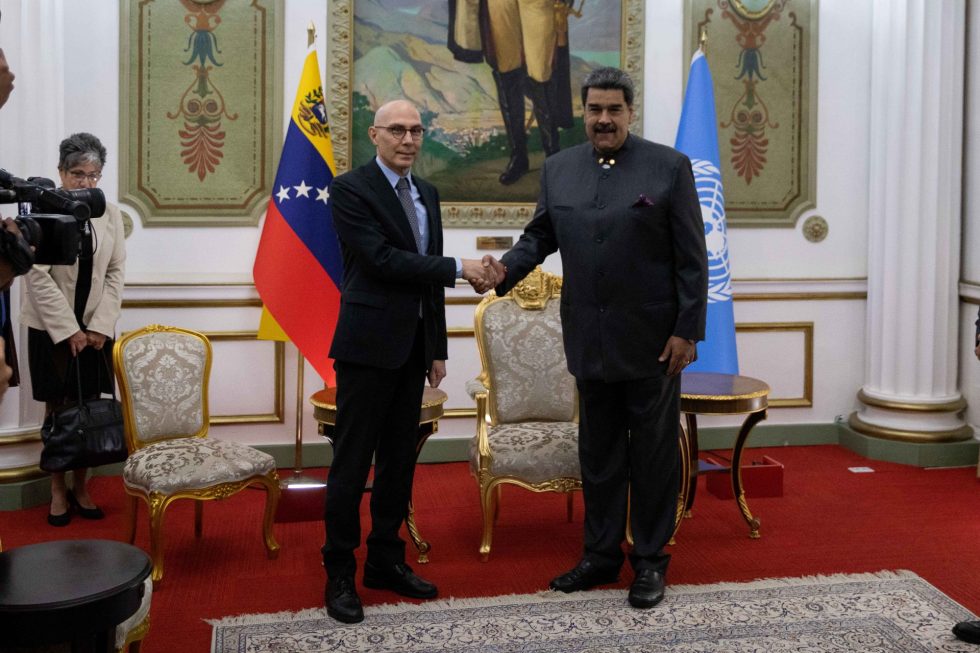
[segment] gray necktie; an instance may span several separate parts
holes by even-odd
[[[401,177],[396,184],[397,195],[405,212],[412,230],[418,253],[424,253],[421,234],[415,204],[411,193],[409,181],[406,177]]]

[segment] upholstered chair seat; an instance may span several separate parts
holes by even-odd
[[[488,471],[495,477],[512,476],[531,484],[539,484],[555,478],[566,477],[580,480],[578,452],[578,424],[573,422],[527,422],[515,424],[505,424],[488,428],[487,439],[493,454]],[[470,445],[470,459],[471,471],[476,475],[479,470],[479,452],[475,439]]]
[[[251,447],[234,442],[211,439],[182,439],[157,442],[135,452],[126,461],[123,472],[124,481],[130,488],[149,493],[173,494],[189,487],[200,488],[212,486],[222,483],[237,483],[255,476],[265,475],[276,470],[275,460],[272,456]]]
[[[574,379],[568,371],[563,349],[560,310],[561,277],[544,272],[539,267],[503,297],[487,296],[480,302],[475,315],[475,329],[482,367],[480,376],[467,384],[467,390],[477,403],[476,434],[470,445],[470,466],[480,488],[483,529],[480,551],[483,560],[487,561],[491,546],[493,525],[498,511],[501,485],[511,484],[536,492],[566,493],[568,515],[571,520],[572,493],[581,488],[578,448],[577,396]]]
[[[203,501],[227,498],[252,484],[262,487],[267,494],[263,523],[263,537],[269,558],[276,558],[279,548],[271,529],[280,493],[276,467],[273,457],[241,443],[207,438],[209,428],[208,385],[212,355],[210,343],[203,334],[181,328],[153,325],[125,335],[114,346],[113,356],[123,409],[129,455],[123,470],[124,489],[130,496],[129,542],[135,541],[137,500],[141,499],[148,505],[151,540],[152,579],[155,583],[163,578],[163,513],[172,501],[179,499],[195,500],[195,535],[200,537],[203,529]]]

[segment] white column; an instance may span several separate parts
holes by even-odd
[[[917,442],[938,442],[968,439],[973,433],[960,416],[965,405],[957,386],[958,310],[957,285],[960,259],[965,35],[965,0],[874,0],[872,59],[869,220],[869,264],[866,381],[858,396],[863,407],[851,416],[850,427],[869,436]]]

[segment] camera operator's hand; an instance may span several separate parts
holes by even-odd
[[[87,344],[97,351],[101,350],[105,343],[107,336],[97,332],[91,331],[86,331]]]
[[[14,87],[13,82],[15,76],[10,70],[2,49],[0,49],[0,108],[6,103]]]
[[[0,257],[0,292],[10,287],[16,275],[15,271],[11,262],[4,257]],[[17,237],[21,236],[20,230],[12,218],[4,218],[0,226],[4,230],[9,232]]]
[[[86,335],[83,331],[79,330],[67,339],[68,341],[72,355],[77,356],[88,344],[88,339]]]

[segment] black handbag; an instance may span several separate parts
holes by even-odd
[[[72,469],[94,467],[124,461],[128,454],[124,434],[124,428],[121,404],[116,400],[114,388],[111,398],[82,400],[81,375],[76,359],[71,362],[75,365],[78,402],[55,410],[45,420],[41,430],[43,445],[40,464],[41,469],[51,472],[60,472]]]

